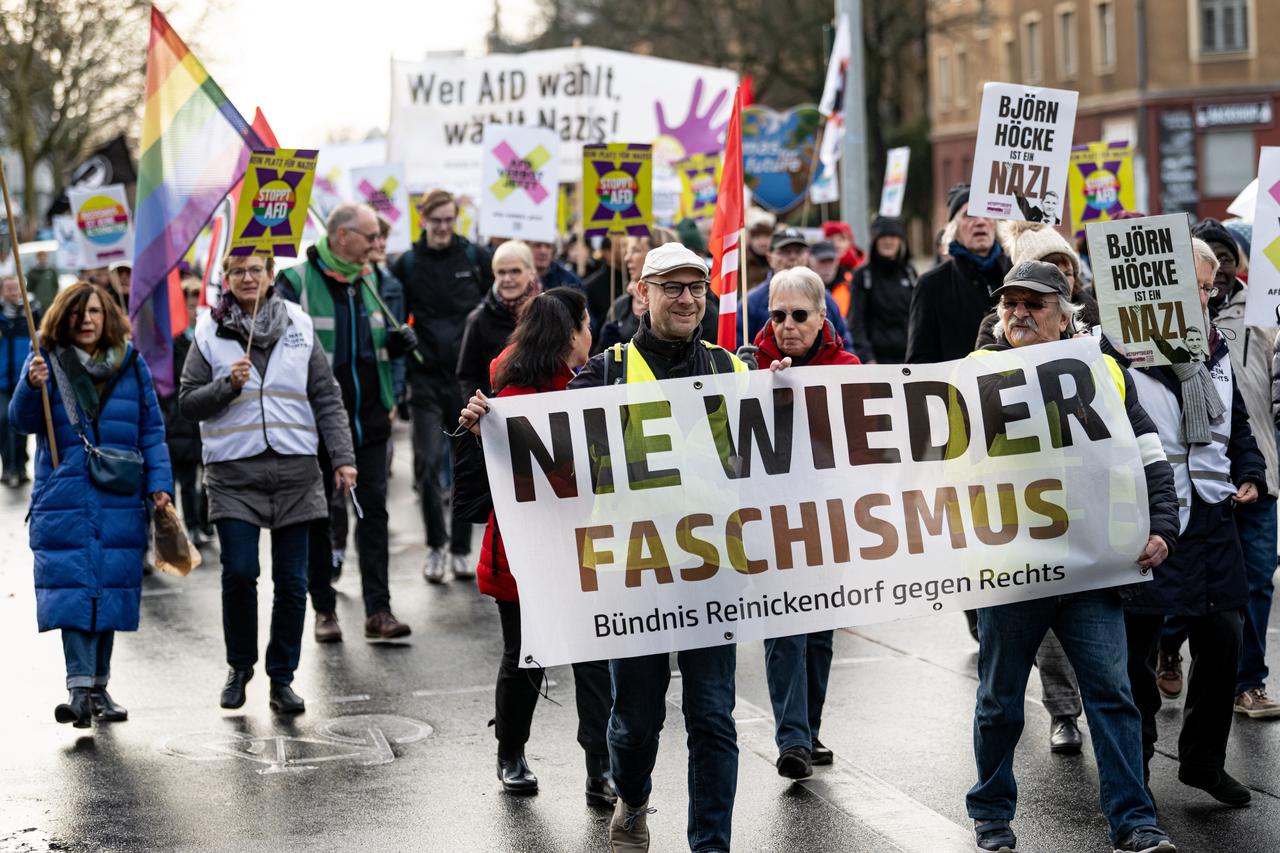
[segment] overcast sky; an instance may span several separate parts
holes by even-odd
[[[482,54],[495,0],[219,0],[198,32],[194,29],[206,2],[202,0],[175,0],[169,20],[243,115],[251,121],[255,107],[261,107],[284,147],[320,147],[334,134],[348,133],[360,139],[373,127],[385,129],[389,118],[390,58],[418,58],[429,52],[461,50],[469,54]],[[537,0],[501,0],[503,34],[524,36],[537,12]]]

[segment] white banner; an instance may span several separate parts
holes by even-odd
[[[405,163],[411,183],[477,194],[481,190],[484,128],[489,124],[540,126],[555,130],[560,140],[559,169],[552,172],[550,184],[577,181],[584,143],[626,142],[655,144],[655,158],[664,168],[692,154],[720,151],[730,114],[738,75],[731,71],[622,52],[586,47],[483,56],[392,61],[392,89],[389,137],[390,159]]]
[[[545,128],[490,125],[485,130],[482,187],[479,230],[486,237],[499,237],[555,243],[557,237],[558,185],[554,177],[558,160],[559,138],[554,131]]]
[[[1280,326],[1280,147],[1261,147],[1253,215],[1253,230],[1249,262],[1249,285],[1245,320],[1246,324],[1267,327]]]
[[[61,271],[77,271],[86,267],[81,263],[81,256],[78,232],[75,216],[71,214],[52,216],[51,223],[58,244],[57,257],[57,268]]]
[[[118,262],[132,262],[134,243],[132,218],[124,185],[112,184],[92,189],[69,189],[68,194],[72,215],[75,221],[80,252],[79,261],[82,269],[103,267]]]
[[[879,215],[896,218],[901,216],[910,158],[910,147],[899,147],[891,149],[887,152],[886,169],[880,202]]]
[[[1207,351],[1207,326],[1200,303],[1187,215],[1175,214],[1089,223],[1086,229],[1102,328],[1111,343],[1135,365],[1141,367],[1203,361]]]
[[[339,203],[356,200],[350,172],[355,168],[374,166],[387,162],[387,142],[383,139],[361,142],[330,145],[319,149],[310,205],[325,220]]]
[[[481,429],[495,509],[522,603],[522,666],[547,665],[675,651],[960,610],[1145,580],[1135,563],[1150,529],[1145,482],[1136,442],[1115,385],[1094,339],[1075,339],[933,365],[795,368],[778,374],[759,371],[495,399]]]
[[[358,167],[350,169],[349,178],[355,200],[368,205],[387,219],[392,225],[388,235],[387,252],[391,254],[402,253],[410,248],[413,238],[410,228],[409,194],[402,163],[392,163],[383,165]]]
[[[992,82],[984,85],[971,184],[969,211],[974,216],[1058,224],[1062,221],[1078,95],[1073,91]]]

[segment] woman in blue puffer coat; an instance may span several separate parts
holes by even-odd
[[[39,333],[41,353],[28,359],[9,406],[10,421],[19,432],[37,435],[36,471],[30,510],[30,546],[34,554],[38,630],[62,629],[69,701],[55,708],[55,719],[79,728],[89,728],[94,717],[102,721],[124,721],[128,713],[106,693],[115,630],[132,631],[138,628],[143,561],[148,541],[148,499],[159,510],[170,503],[173,485],[162,417],[148,367],[128,340],[129,321],[115,301],[98,286],[82,281],[60,292],[43,319]],[[100,447],[136,451],[143,457],[143,475],[130,495],[101,488],[90,478],[85,440]],[[48,445],[40,388],[48,386],[60,465],[53,467]]]

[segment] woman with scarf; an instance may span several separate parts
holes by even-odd
[[[917,279],[901,220],[890,217],[878,217],[872,222],[870,256],[852,275],[851,286],[852,293],[848,319],[854,345],[860,360],[866,363],[898,364],[905,360],[907,345],[907,326],[911,299]]]
[[[39,330],[40,354],[29,357],[9,405],[10,422],[20,433],[37,435],[36,473],[30,509],[30,546],[34,554],[39,631],[61,628],[69,699],[55,708],[55,719],[84,729],[96,718],[107,723],[127,720],[127,711],[106,692],[115,632],[138,629],[143,565],[148,538],[148,503],[160,510],[170,504],[173,486],[162,416],[147,365],[129,342],[129,321],[110,294],[97,286],[82,281],[58,293]],[[130,466],[114,479],[95,475],[88,458],[91,446],[133,453],[140,465]],[[49,392],[59,464],[54,468],[47,439],[40,388]]]
[[[221,549],[223,624],[229,674],[220,700],[223,708],[241,708],[258,657],[257,616],[258,541],[261,529],[271,530],[274,597],[265,669],[271,681],[269,704],[278,713],[301,713],[305,702],[290,688],[299,659],[308,587],[308,530],[310,522],[329,515],[321,476],[332,476],[338,490],[349,490],[356,480],[352,442],[340,393],[309,316],[274,292],[272,257],[228,256],[223,262],[226,289],[214,310],[197,322],[195,341],[183,369],[179,396],[182,415],[200,424],[210,520],[216,525]],[[322,436],[332,462],[333,474],[322,474],[315,456]]]
[[[495,249],[492,262],[494,285],[467,318],[461,343],[457,372],[462,398],[467,399],[478,389],[487,394],[493,393],[490,383],[490,363],[505,347],[524,308],[542,291],[530,247],[524,241],[506,241]]]
[[[535,794],[539,783],[523,754],[545,671],[540,668],[520,669],[520,604],[516,581],[509,570],[506,553],[493,508],[479,435],[479,419],[487,410],[487,395],[477,389],[458,421],[473,434],[460,431],[455,440],[455,503],[470,521],[487,520],[477,578],[481,591],[497,600],[503,639],[503,651],[497,677],[494,724],[497,741],[497,775],[505,791],[514,794]],[[491,364],[491,384],[498,397],[564,390],[576,371],[587,362],[591,347],[590,321],[585,294],[566,288],[554,288],[530,300],[522,312],[509,344]],[[593,806],[611,809],[617,799],[608,776],[609,761],[606,732],[611,703],[610,675],[604,660],[573,664],[579,726],[577,740],[584,750],[587,770],[586,801]],[[501,250],[495,258],[495,272],[501,279]],[[559,471],[552,476],[572,476],[572,472]]]

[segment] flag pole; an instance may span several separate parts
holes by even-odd
[[[824,125],[815,140],[815,144],[809,166],[805,189],[804,200],[800,225],[806,228],[810,207],[810,191],[814,178],[823,140],[826,130]]]
[[[0,188],[3,192],[3,198],[15,264],[15,269],[18,280],[33,353],[39,355],[38,333],[31,308],[21,261],[20,244],[17,240],[18,234],[12,209],[10,196],[2,160],[0,160]],[[52,467],[56,469],[59,465],[59,459],[48,391],[47,380],[40,388]]]
[[[739,230],[738,251],[739,255],[738,288],[738,309],[741,316],[743,335],[743,347],[753,346],[753,342],[750,337],[747,313],[747,294],[748,284],[746,261],[746,239],[747,233],[745,227]]]

